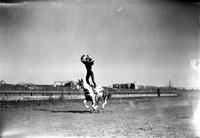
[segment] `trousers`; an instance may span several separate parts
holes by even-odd
[[[96,86],[96,84],[94,80],[94,75],[93,71],[87,71],[86,78],[86,82],[91,86],[89,79],[91,77],[92,82],[95,88]]]

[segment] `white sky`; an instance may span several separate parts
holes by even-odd
[[[108,85],[114,83],[122,83],[136,81],[142,84],[165,86],[170,79],[175,86],[184,86],[195,87],[199,86],[200,82],[198,71],[192,69],[190,62],[194,59],[199,59],[199,42],[198,29],[196,23],[198,16],[198,10],[197,6],[191,5],[185,5],[181,3],[169,3],[162,1],[154,1],[138,0],[128,1],[115,0],[111,1],[105,0],[102,1],[81,0],[77,1],[39,2],[28,2],[11,5],[2,5],[0,9],[0,80],[3,79],[8,83],[29,82],[47,84],[51,84],[56,80],[77,80],[78,78],[85,77],[86,71],[84,66],[80,61],[81,54],[88,54],[96,60],[93,68],[97,84],[104,85]]]

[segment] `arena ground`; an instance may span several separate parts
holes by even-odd
[[[105,112],[100,112],[94,113],[89,110],[86,110],[81,100],[49,101],[19,102],[21,103],[5,103],[1,105],[0,117],[1,125],[0,129],[2,138],[34,138],[43,137],[47,138],[60,137],[58,138],[67,137],[120,137],[130,137],[149,138],[153,137],[170,138],[178,137],[182,138],[186,137],[188,138],[198,138],[197,130],[198,131],[194,124],[193,117],[199,100],[198,96],[181,96],[177,97],[157,97],[149,98],[151,97],[141,98],[111,99],[105,108]]]

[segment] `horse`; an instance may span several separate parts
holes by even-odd
[[[90,101],[91,103],[92,101],[92,105],[93,111],[96,111],[99,106],[100,99],[101,100],[103,100],[103,103],[101,107],[102,111],[104,111],[104,108],[107,103],[107,100],[110,99],[111,95],[107,90],[99,86],[95,87],[97,88],[93,88],[82,79],[79,80],[78,78],[77,88],[80,92],[80,90],[84,92],[85,97],[83,102],[86,108],[88,109],[89,107],[86,103]],[[96,92],[97,94],[94,93]]]

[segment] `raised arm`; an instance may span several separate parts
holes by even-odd
[[[82,55],[81,58],[81,62],[84,63],[85,62],[84,59],[85,55]]]
[[[94,63],[94,61],[91,57],[90,58],[88,54],[87,57],[89,60],[89,62]]]
[[[94,60],[92,60],[91,62],[92,66],[94,64]]]

